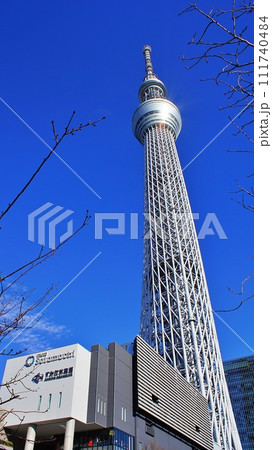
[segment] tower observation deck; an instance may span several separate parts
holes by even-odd
[[[178,108],[166,98],[167,92],[164,84],[154,73],[150,55],[151,49],[148,45],[143,48],[146,74],[139,91],[140,104],[133,115],[132,126],[134,134],[144,147],[145,153],[145,195],[144,206],[147,219],[144,226],[143,286],[141,316],[141,336],[169,363],[176,369],[207,398],[210,412],[211,426],[215,449],[234,450],[242,450],[235,422],[224,373],[208,289],[192,213],[175,142],[180,132],[182,123]]]

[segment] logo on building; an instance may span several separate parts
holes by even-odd
[[[37,373],[39,374],[37,374],[32,378],[32,382],[36,384],[37,384],[43,380],[43,374]]]
[[[73,376],[73,367],[68,367],[70,368],[66,368],[48,372],[45,373],[45,375],[44,382],[49,381],[71,377]]]
[[[35,375],[32,379],[32,382],[36,384],[43,381],[45,382],[60,379],[68,378],[73,376],[73,367],[69,367],[69,368],[60,369],[46,372],[45,374],[39,372],[39,373]]]
[[[40,353],[36,355],[36,358],[35,365],[51,363],[52,362],[61,361],[59,360],[74,358],[75,354],[75,350],[73,350],[65,353],[54,355],[51,356],[51,355],[48,356],[47,352]]]
[[[26,367],[31,367],[33,364],[35,359],[34,356],[30,356],[26,359],[25,366]]]
[[[59,214],[57,214],[65,208],[60,206],[56,206],[52,208],[53,204],[49,202],[45,203],[45,204],[29,214],[28,217],[28,239],[33,242],[37,242],[44,247],[47,241],[48,243],[48,248],[55,249],[57,245],[63,242],[70,237],[73,233],[73,220],[69,220],[67,223],[67,228],[66,232],[62,234],[57,238],[57,226],[75,212],[68,209]],[[37,227],[37,236],[36,238],[35,231]],[[48,230],[46,233],[46,227],[48,223]],[[35,226],[36,222],[37,224],[35,228]]]

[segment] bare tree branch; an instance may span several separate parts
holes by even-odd
[[[254,294],[250,295],[246,298],[241,301],[240,302],[236,307],[228,309],[216,310],[213,311],[217,313],[222,312],[232,312],[237,310],[247,301],[253,298],[254,298]],[[227,289],[232,293],[236,295],[244,295],[244,287],[245,283],[253,277],[253,274],[252,274],[248,276],[241,282],[241,284],[240,291],[236,291],[230,288]]]
[[[28,271],[47,259],[51,256],[56,253],[56,251],[66,243],[77,234],[78,234],[81,229],[87,225],[89,220],[90,220],[91,216],[87,210],[83,223],[69,236],[69,237],[62,242],[57,245],[55,249],[52,249],[44,254],[40,253],[37,257],[12,271],[12,272],[0,278],[0,282],[2,283],[10,277],[23,270],[24,269],[28,268],[27,272]],[[26,274],[26,272],[25,272],[17,278],[17,280],[22,277],[21,276]]]
[[[93,122],[89,120],[86,124],[81,124],[75,128],[69,129],[72,120],[75,114],[74,110],[68,122],[62,135],[58,138],[59,134],[56,134],[55,128],[54,121],[52,121],[53,133],[53,137],[55,141],[55,145],[52,148],[48,154],[43,160],[24,186],[6,208],[0,215],[0,221],[4,217],[11,208],[26,190],[45,164],[55,151],[65,137],[69,135],[73,135],[77,132],[87,127],[91,126],[95,127],[97,123],[105,119],[105,116]]]
[[[228,288],[230,292],[231,292],[237,295],[243,295],[244,293],[244,286],[247,281],[252,278],[254,274],[253,273],[247,277],[243,280],[241,284],[241,288],[240,291],[237,292],[230,288]]]
[[[211,60],[216,60],[219,64],[215,66],[218,71],[215,75],[208,78],[202,78],[202,81],[213,80],[217,85],[221,84],[226,86],[225,96],[230,102],[223,106],[219,106],[219,109],[233,108],[236,107],[242,108],[248,104],[253,112],[253,102],[249,105],[254,95],[253,63],[254,65],[253,52],[254,43],[247,37],[248,31],[247,21],[243,19],[249,15],[253,16],[254,8],[253,1],[243,0],[236,6],[236,0],[232,0],[232,8],[226,9],[216,8],[206,12],[195,3],[191,4],[178,14],[183,15],[187,13],[195,13],[204,18],[207,22],[197,37],[197,32],[195,32],[188,44],[195,47],[199,50],[196,55],[190,56],[181,56],[181,60],[191,63],[185,67],[189,70],[201,63],[203,61],[207,63]],[[241,126],[235,123],[234,125],[238,130],[238,132],[244,134],[252,144],[253,140],[245,130],[249,123],[246,123]],[[246,117],[245,112],[242,116]]]
[[[182,11],[179,15],[195,10],[208,19],[210,22],[208,25],[214,24],[228,34],[238,41],[246,44],[253,47],[254,45],[253,43],[243,37],[243,32],[239,34],[236,33],[236,20],[235,13],[237,10],[235,7],[235,0],[233,2],[233,9],[228,11],[224,11],[220,9],[214,11],[213,9],[208,13],[206,13],[198,7],[196,3],[191,5],[187,8]],[[229,12],[232,14],[233,26],[232,30],[229,29],[217,20],[216,18],[223,14],[227,14]],[[253,5],[247,6],[246,4],[245,8],[247,13],[253,12]],[[206,32],[208,27],[207,26],[201,37],[202,38]],[[238,10],[241,11],[241,9]]]
[[[227,312],[232,312],[238,310],[242,305],[244,303],[254,297],[255,296],[251,295],[250,296],[243,300],[238,304],[239,305],[235,307],[230,309],[214,310],[212,311],[214,312],[218,312],[216,313],[222,312],[220,313]]]

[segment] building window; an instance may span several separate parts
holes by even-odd
[[[40,411],[41,407],[42,397],[40,394],[38,402],[37,410]]]
[[[99,398],[97,400],[97,412],[101,414],[102,415],[106,416],[106,401],[104,401]]]
[[[155,436],[155,431],[153,427],[153,424],[151,423],[146,423],[146,427],[145,430],[146,434],[147,434],[153,437]]]
[[[121,413],[121,420],[125,422],[127,421],[127,411],[126,407],[122,406]]]
[[[51,406],[52,398],[52,394],[49,394],[48,401],[48,405],[47,409],[49,410]]]
[[[60,408],[61,407],[62,399],[62,392],[59,392],[58,401],[58,407]]]
[[[86,432],[75,433],[74,440],[74,449],[88,450],[86,449],[92,450],[96,449],[107,450],[122,450],[136,450],[136,447],[134,447],[134,437],[116,428],[105,428],[101,429],[95,430],[90,430]],[[63,449],[63,444],[60,443],[59,450]],[[141,448],[144,450],[144,447]]]
[[[159,404],[159,400],[158,396],[157,396],[154,394],[152,394],[152,401],[157,404]]]

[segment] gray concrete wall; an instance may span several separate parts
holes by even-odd
[[[107,427],[107,417],[109,409],[108,398],[108,383],[109,361],[109,352],[104,347],[97,345],[92,347],[91,352],[90,379],[88,400],[87,423],[96,423],[104,427]]]
[[[122,430],[131,435],[134,435],[135,422],[133,415],[133,384],[132,361],[132,356],[120,346],[115,343],[109,345],[109,353],[110,357],[109,362],[109,403],[112,407],[111,414],[108,418],[108,427],[112,426]]]
[[[149,427],[147,428],[146,420],[136,416],[136,427],[135,446],[135,450],[192,450],[192,446],[187,444],[165,432],[153,424],[151,428]],[[149,435],[152,431],[154,436]]]

